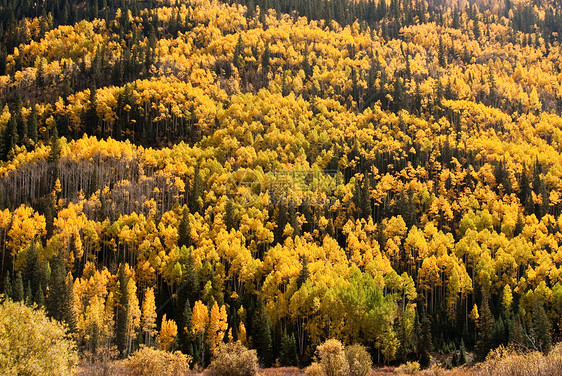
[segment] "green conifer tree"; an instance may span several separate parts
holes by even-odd
[[[189,220],[189,210],[185,206],[182,212],[182,217],[178,229],[178,247],[191,247],[191,230]]]
[[[7,271],[3,282],[3,292],[6,297],[13,297],[13,292],[11,280],[9,271]]]
[[[285,332],[282,337],[281,342],[279,361],[280,365],[285,367],[298,366],[298,360],[296,340],[293,333],[289,334]]]
[[[273,362],[272,346],[271,327],[271,323],[268,315],[265,309],[263,302],[258,302],[252,323],[252,340],[261,364],[265,367],[270,367]]]
[[[494,320],[493,316],[489,307],[488,298],[487,294],[485,292],[483,295],[481,307],[480,312],[478,338],[475,348],[476,357],[480,360],[484,360],[492,347],[492,333],[494,325]]]
[[[38,140],[38,119],[37,108],[34,104],[31,109],[31,112],[27,120],[28,135],[29,139],[34,143],[32,144],[36,144]]]
[[[466,357],[466,350],[464,342],[464,339],[461,338],[460,349],[459,361],[459,365],[461,365],[465,364],[467,360]]]
[[[194,340],[192,332],[192,322],[191,324],[192,309],[188,298],[185,302],[184,308],[181,315],[181,319],[179,323],[178,332],[178,340],[180,348],[182,352],[191,356],[194,356]]]
[[[421,332],[419,336],[419,342],[417,347],[420,355],[420,365],[424,368],[429,367],[431,360],[431,356],[430,354],[433,348],[431,330],[431,322],[426,312],[422,312],[421,317]]]
[[[17,273],[13,286],[13,300],[16,301],[23,302],[24,300],[24,288],[22,275],[21,273]]]

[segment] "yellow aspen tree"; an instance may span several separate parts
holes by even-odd
[[[141,317],[142,330],[145,337],[145,345],[150,346],[153,337],[156,333],[156,320],[157,316],[156,311],[154,291],[152,287],[145,289],[144,299],[142,306],[142,319]]]
[[[210,312],[209,324],[207,332],[207,340],[211,353],[214,353],[224,338],[225,333],[228,328],[226,309],[224,305],[220,308],[220,310],[216,300]]]
[[[177,326],[174,320],[166,320],[166,314],[163,315],[161,327],[158,337],[158,348],[165,351],[171,351],[176,341],[177,330]]]
[[[141,313],[137,296],[136,292],[137,290],[135,280],[132,278],[130,278],[127,284],[128,305],[127,310],[127,353],[130,353],[132,351],[133,343],[134,338],[137,336],[137,332],[140,327]]]
[[[208,309],[206,305],[199,300],[194,305],[192,315],[192,329],[195,336],[200,335],[201,347],[201,361],[204,365],[205,341],[205,336],[209,321]]]
[[[240,322],[237,335],[238,335],[238,340],[244,345],[248,344],[247,343],[247,339],[246,330],[245,326],[243,322]]]

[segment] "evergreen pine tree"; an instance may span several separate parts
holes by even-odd
[[[193,256],[191,252],[189,252],[185,265],[184,269],[186,272],[183,290],[186,292],[186,299],[190,302],[194,302],[200,299],[200,287],[199,276],[195,268]]]
[[[480,39],[481,35],[481,31],[480,27],[479,22],[476,18],[474,21],[473,27],[473,31],[474,37],[476,40]]]
[[[200,175],[200,171],[198,165],[195,171],[194,178],[192,183],[191,190],[189,198],[189,209],[191,213],[200,212],[202,208],[201,205],[200,199],[203,195],[203,183]]]
[[[361,210],[362,218],[366,219],[370,217],[372,213],[371,208],[371,202],[369,182],[366,176],[363,180],[362,188],[361,193]]]
[[[419,336],[418,351],[420,354],[420,363],[421,367],[425,368],[429,367],[431,360],[431,356],[430,354],[433,348],[431,330],[431,322],[426,312],[422,312],[421,317],[421,332]]]
[[[253,343],[262,366],[269,367],[273,364],[271,329],[271,323],[268,315],[265,309],[263,302],[259,302],[252,321],[252,333]]]
[[[459,365],[462,365],[466,363],[466,351],[464,341],[461,337],[460,350],[459,361]]]
[[[441,67],[445,67],[447,63],[446,58],[445,52],[445,48],[443,42],[442,36],[439,37],[438,56],[438,60],[439,64]]]
[[[42,88],[44,85],[45,84],[44,79],[44,61],[43,59],[39,59],[39,62],[36,73],[36,84],[38,88]]]
[[[38,118],[37,109],[35,105],[31,107],[31,112],[27,120],[28,135],[29,139],[34,143],[32,144],[36,144],[38,140]]]
[[[193,338],[192,329],[192,325],[191,321],[192,311],[189,299],[186,299],[183,311],[181,315],[181,319],[179,323],[178,334],[178,341],[180,348],[182,352],[191,356],[194,356]]]
[[[269,70],[270,66],[271,52],[269,46],[269,44],[266,44],[264,51],[261,58],[261,68],[263,72],[267,73]]]
[[[189,220],[189,210],[185,206],[182,212],[182,218],[179,225],[178,230],[178,247],[191,247],[191,230]]]
[[[24,300],[24,288],[22,275],[21,273],[17,273],[13,286],[13,299],[14,301],[23,302]]]
[[[10,157],[10,152],[15,148],[18,140],[17,129],[17,124],[16,120],[14,116],[12,116],[9,121],[4,131],[3,139],[2,156],[2,160],[6,160]]]
[[[26,284],[24,297],[25,303],[25,304],[30,305],[34,304],[33,303],[33,298],[34,298],[31,287],[31,284],[29,280],[27,280]]]
[[[458,366],[459,364],[458,355],[457,350],[455,345],[452,356],[451,365],[453,368]]]
[[[6,297],[8,297],[12,298],[13,296],[13,291],[10,277],[10,273],[8,270],[4,278],[3,288],[3,292]]]
[[[56,126],[53,130],[53,134],[51,138],[49,154],[47,160],[49,166],[50,190],[52,191],[56,181],[59,177],[59,164],[61,153],[61,148],[60,141],[58,137],[58,132]]]
[[[16,144],[22,145],[26,142],[27,138],[27,123],[23,119],[23,103],[18,93],[14,107],[14,113],[13,115],[15,119],[16,123],[17,136],[17,140]]]
[[[34,295],[33,301],[40,307],[43,307],[45,304],[45,298],[43,290],[42,285],[40,282],[37,290]]]
[[[83,120],[86,132],[91,135],[97,134],[100,136],[97,132],[96,134],[99,120],[97,113],[97,102],[96,93],[97,91],[95,87],[91,87],[90,90],[90,94],[89,103],[84,114],[84,118]]]
[[[229,199],[228,199],[225,205],[225,224],[227,228],[227,232],[233,229],[237,229],[238,225],[237,227],[236,221],[234,215],[234,207],[231,200]]]
[[[48,286],[48,291],[45,300],[45,306],[49,316],[59,321],[64,321],[72,331],[76,326],[73,304],[74,304],[73,287],[73,283],[71,275],[66,273],[66,265],[60,253],[52,259],[50,263],[51,269],[51,274]]]
[[[460,16],[459,11],[457,7],[455,7],[453,15],[452,27],[456,29],[459,29],[460,27]]]
[[[303,57],[302,67],[306,77],[308,79],[312,76],[313,72],[313,69],[310,63],[309,56],[308,45],[306,45],[304,50]]]
[[[24,272],[24,276],[26,280],[30,283],[32,294],[32,301],[36,297],[39,289],[42,283],[45,278],[44,273],[44,268],[37,251],[37,246],[34,240],[29,247],[27,251],[26,264]]]
[[[49,316],[59,321],[64,321],[64,310],[63,303],[66,298],[66,286],[65,282],[66,274],[66,268],[62,256],[59,254],[52,259],[51,264],[51,276],[48,287],[48,293],[46,299],[46,309]]]
[[[489,307],[488,298],[487,294],[485,292],[483,295],[480,311],[478,338],[475,348],[476,357],[480,360],[484,360],[486,357],[492,346],[492,333],[494,325],[494,320],[493,316]]]
[[[294,204],[291,203],[289,206],[288,213],[288,219],[289,223],[293,229],[293,237],[298,236],[300,236],[301,232],[300,229],[300,225],[298,221],[297,212]]]
[[[542,302],[539,298],[536,297],[532,308],[532,319],[530,327],[530,335],[533,339],[535,344],[534,347],[538,350],[546,354],[549,352],[552,347],[551,322],[547,315]]]
[[[302,265],[301,270],[297,279],[297,288],[300,288],[307,281],[310,276],[310,271],[309,271],[307,258],[305,255],[302,259]]]
[[[0,75],[5,75],[6,73],[6,67],[7,57],[8,55],[7,50],[4,44],[2,43],[0,43]]]
[[[244,49],[244,45],[242,40],[241,33],[238,38],[237,44],[236,44],[234,53],[233,58],[233,65],[240,70],[243,66],[244,59],[243,55]]]
[[[64,320],[67,324],[71,332],[75,332],[77,328],[77,320],[74,309],[74,280],[70,272],[66,275],[65,284],[66,290],[64,304],[63,306],[64,310]]]
[[[296,340],[293,333],[289,335],[285,332],[282,337],[281,341],[281,345],[279,361],[280,365],[285,367],[298,366],[298,361]]]

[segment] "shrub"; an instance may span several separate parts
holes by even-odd
[[[305,374],[308,376],[325,376],[325,373],[323,367],[318,363],[315,362],[313,363],[305,369]]]
[[[349,365],[346,358],[345,349],[342,343],[335,339],[329,339],[321,345],[317,347],[317,355],[324,370],[326,376],[345,376],[349,375]]]
[[[13,302],[9,300],[2,300],[0,304],[0,374],[5,376],[18,375],[62,376],[75,374],[78,357],[74,343],[67,335],[64,325],[53,319],[48,318],[43,309],[35,309],[18,302]]]
[[[370,355],[364,346],[359,345],[355,345],[347,346],[345,349],[346,358],[349,365],[349,376],[367,376],[370,374],[372,366],[372,360]]]
[[[317,347],[316,354],[316,362],[312,363],[305,371],[307,375],[312,376],[367,376],[371,374],[372,362],[371,357],[365,347],[360,345],[353,345],[344,347],[342,343],[335,339],[330,339]]]
[[[149,347],[140,347],[142,348],[132,354],[126,359],[121,362],[126,375],[135,376],[150,376],[152,375],[167,376],[181,375],[189,371],[189,364],[192,358],[178,351],[173,353]]]
[[[249,350],[238,341],[237,343],[221,344],[219,347],[209,367],[213,376],[253,376],[257,374],[258,370],[258,362],[256,350]]]
[[[395,373],[400,374],[414,375],[420,371],[420,363],[416,362],[406,362],[408,363],[402,365],[399,367],[395,369]]]
[[[316,362],[307,368],[307,374],[317,376],[349,376],[349,365],[346,356],[345,349],[342,343],[335,339],[330,339],[317,347],[316,352]]]
[[[545,355],[541,352],[537,351],[526,353],[502,347],[492,351],[485,362],[481,365],[479,374],[483,376],[491,375],[498,376],[510,376],[514,375],[537,376],[541,375],[558,376],[562,376],[562,343],[560,343],[552,349],[548,355]]]

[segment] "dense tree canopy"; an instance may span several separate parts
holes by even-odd
[[[470,348],[483,358],[490,349],[509,342],[546,352],[560,334],[562,314],[562,55],[562,14],[556,2],[496,1],[458,3],[438,0],[222,2],[211,0],[133,2],[48,0],[34,8],[29,1],[0,1],[0,237],[2,289],[11,299],[44,306],[48,315],[67,324],[83,354],[102,354],[116,346],[122,358],[144,345],[185,352],[197,363],[206,365],[224,342],[238,341],[256,350],[261,364],[310,362],[317,345],[329,338],[369,346],[376,363],[416,359],[424,363],[432,349]]]

